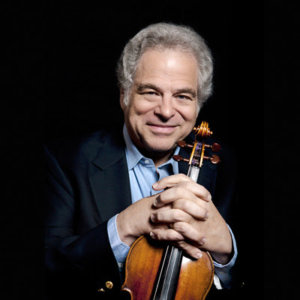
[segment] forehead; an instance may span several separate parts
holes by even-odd
[[[182,50],[176,49],[149,49],[142,55],[137,66],[136,74],[135,75],[135,79],[139,81],[146,78],[150,78],[159,80],[164,78],[168,78],[170,80],[185,81],[189,81],[195,83],[197,82],[198,74],[198,69],[197,62],[194,56],[190,53]]]

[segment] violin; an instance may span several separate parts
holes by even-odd
[[[205,299],[211,287],[214,276],[214,267],[212,259],[210,255],[207,251],[202,251],[203,255],[200,259],[195,260],[184,255],[182,250],[168,243],[159,241],[154,241],[148,236],[141,236],[132,245],[127,256],[125,267],[125,279],[122,287],[122,291],[130,294],[130,300],[180,300]],[[177,143],[180,147],[186,147],[191,149],[190,159],[177,155],[172,156],[177,161],[183,161],[188,163],[189,167],[187,175],[193,180],[197,182],[198,177],[205,158],[214,164],[219,163],[220,159],[218,155],[207,156],[205,151],[208,147],[214,152],[220,151],[220,145],[216,143],[210,145],[205,143],[204,138],[208,137],[212,135],[207,122],[203,121],[200,126],[194,128],[195,139],[193,144],[187,144],[184,140]]]

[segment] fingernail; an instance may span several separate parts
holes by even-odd
[[[201,244],[202,247],[206,242],[206,238],[202,238],[200,242]]]
[[[151,214],[150,217],[151,221],[154,222],[156,221],[156,216],[153,214]]]
[[[157,182],[152,185],[153,189],[158,189],[159,185]]]
[[[156,238],[155,237],[155,234],[152,232],[149,233],[149,234],[152,239]]]
[[[202,252],[200,250],[196,252],[196,258],[199,259],[202,257]]]

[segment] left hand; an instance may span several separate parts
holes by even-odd
[[[165,190],[158,194],[153,204],[156,209],[151,216],[151,220],[154,225],[157,225],[150,234],[153,239],[170,241],[183,250],[189,255],[197,259],[201,256],[201,249],[209,251],[215,260],[222,264],[226,264],[230,259],[232,251],[232,239],[227,225],[212,201],[209,191],[182,173],[164,178],[152,186],[156,190]],[[160,225],[168,225],[167,227]]]

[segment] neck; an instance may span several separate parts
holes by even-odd
[[[152,159],[156,167],[157,167],[168,161],[172,156],[174,152],[174,149],[165,152],[161,152],[147,151],[143,149],[139,149],[139,150],[144,156]]]

